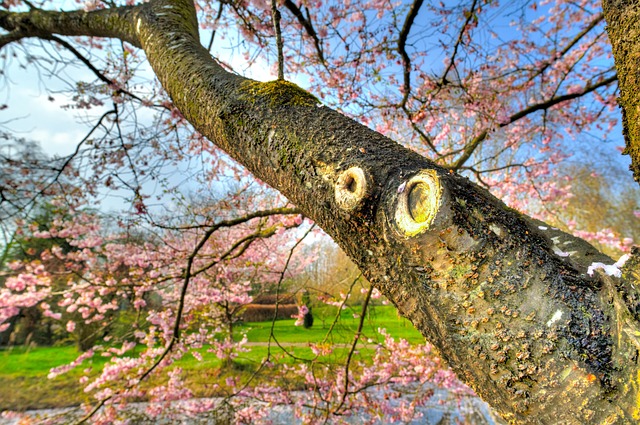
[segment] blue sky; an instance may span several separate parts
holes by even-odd
[[[5,70],[11,80],[11,86],[0,92],[0,104],[7,103],[10,107],[0,112],[0,122],[5,122],[4,127],[17,136],[39,141],[44,151],[50,155],[67,155],[74,150],[78,142],[84,137],[96,118],[109,109],[109,105],[101,107],[95,107],[88,111],[75,111],[63,110],[62,106],[72,103],[71,99],[59,91],[69,87],[56,78],[41,78],[33,67],[19,68],[15,66]],[[220,45],[220,37],[217,42],[218,50],[227,56],[227,60],[235,70],[251,78],[264,81],[274,79],[271,65],[258,60],[250,68],[240,54],[233,55],[231,46],[238,44],[230,30],[224,44]],[[600,154],[616,159],[615,163],[624,168],[628,168],[629,157],[622,157],[616,149],[623,141],[620,129],[614,129],[613,143],[599,146],[598,150]],[[66,70],[68,80],[91,81],[95,78],[87,69]],[[622,185],[635,185],[628,172]],[[210,34],[202,30],[201,35],[204,43],[208,42]],[[66,1],[67,8],[77,7],[74,2]],[[304,87],[305,80],[293,80]],[[52,91],[54,100],[50,102],[49,97]],[[505,23],[504,32],[510,28]],[[151,118],[142,116],[143,120]],[[149,76],[152,71],[146,70]]]

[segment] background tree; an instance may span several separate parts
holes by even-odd
[[[632,171],[637,182],[640,177],[640,157],[638,119],[638,98],[635,94],[638,82],[638,70],[636,64],[639,53],[638,34],[637,28],[640,17],[640,12],[636,3],[628,1],[608,1],[603,1],[604,12],[608,23],[608,33],[613,47],[613,51],[616,61],[616,67],[621,77],[619,102],[622,110],[623,128],[626,144],[625,153],[630,155],[632,159]]]

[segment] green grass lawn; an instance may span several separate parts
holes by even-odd
[[[273,332],[278,341],[282,343],[320,342],[327,338],[327,342],[338,343],[351,343],[359,322],[360,309],[345,309],[340,312],[340,317],[329,336],[327,334],[339,310],[335,307],[313,308],[314,322],[313,328],[307,329],[294,326],[294,320],[278,320],[273,326]],[[387,332],[396,338],[402,338],[414,343],[424,343],[424,338],[407,319],[400,317],[393,306],[371,306],[365,318],[363,332],[364,338],[369,338],[376,342],[380,341],[381,337],[377,330],[379,328],[385,328]],[[249,342],[259,342],[268,341],[272,326],[272,322],[250,322],[237,327],[238,334],[236,338],[241,338],[241,334],[246,332]],[[353,315],[358,314],[358,319]]]
[[[91,396],[83,392],[79,380],[83,370],[90,367],[93,373],[98,373],[108,358],[96,356],[70,372],[52,379],[47,378],[50,369],[73,361],[79,354],[74,346],[56,347],[36,347],[32,348],[16,347],[0,351],[0,410],[20,410],[69,406],[91,401]],[[310,329],[294,326],[294,320],[278,320],[273,326],[273,334],[288,352],[305,359],[313,359],[313,354],[306,343],[325,341],[339,345],[331,355],[320,359],[327,363],[338,363],[344,361],[348,349],[345,344],[351,344],[360,319],[353,317],[359,310],[343,310],[330,335],[326,336],[339,309],[330,306],[314,309],[314,326]],[[245,380],[249,378],[267,355],[268,348],[263,344],[249,346],[250,352],[240,354],[231,367],[223,368],[221,361],[205,349],[199,350],[203,357],[202,363],[189,354],[177,362],[174,367],[181,367],[186,381],[197,397],[203,397],[220,395],[218,384],[224,388],[225,379],[232,376]],[[382,339],[376,330],[384,327],[393,337],[406,339],[413,343],[423,343],[424,339],[406,319],[400,318],[392,306],[375,306],[367,314],[363,331],[364,337],[375,342]],[[269,341],[272,326],[272,322],[253,322],[236,326],[237,339],[246,333],[250,343],[265,343]],[[269,351],[275,364],[294,363],[294,360],[273,343]],[[268,383],[271,375],[283,373],[278,368],[261,372],[260,379]],[[371,346],[359,348],[360,353],[365,354],[372,350]],[[288,384],[294,389],[298,384],[293,377]],[[145,385],[153,385],[159,378],[155,378]]]
[[[72,345],[62,347],[39,347],[28,349],[17,347],[0,351],[0,410],[7,409],[21,410],[26,409],[56,407],[82,403],[90,400],[88,395],[83,392],[78,380],[83,369],[73,370],[54,379],[47,378],[50,369],[73,361],[78,355],[77,349]],[[100,370],[107,359],[96,357],[92,363],[85,366]]]

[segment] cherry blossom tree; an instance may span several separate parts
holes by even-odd
[[[95,76],[95,81],[74,84],[71,108],[88,109],[110,104],[75,150],[52,174],[25,183],[39,188],[57,184],[64,175],[82,182],[82,191],[60,191],[74,218],[34,237],[70,237],[80,250],[69,259],[83,279],[69,283],[68,307],[76,306],[85,320],[100,320],[116,305],[99,297],[111,292],[143,309],[145,292],[156,291],[178,308],[149,312],[149,329],[133,335],[148,349],[136,359],[121,356],[135,346],[131,341],[104,349],[116,357],[87,388],[96,391],[99,408],[139,394],[139,381],[210,338],[211,324],[193,333],[181,332],[201,295],[203,303],[218,303],[216,291],[227,292],[220,299],[244,302],[238,276],[216,266],[250,245],[277,233],[277,225],[263,226],[221,248],[209,244],[212,233],[289,210],[269,209],[221,219],[203,210],[201,224],[163,223],[154,203],[188,202],[174,193],[176,185],[165,171],[198,158],[202,166],[191,172],[194,181],[207,185],[228,175],[246,179],[236,160],[256,177],[277,190],[339,243],[364,274],[425,336],[456,374],[510,422],[629,423],[638,419],[638,267],[640,257],[636,248],[616,263],[584,241],[538,219],[551,219],[553,208],[562,208],[571,191],[561,164],[577,151],[575,137],[596,132],[605,139],[616,125],[615,102],[617,78],[600,8],[590,2],[542,1],[503,5],[488,1],[457,3],[368,1],[325,4],[313,1],[192,3],[186,0],[155,0],[139,4],[87,3],[77,11],[58,11],[56,5],[6,2],[0,16],[4,61],[17,61],[54,75],[59,67],[81,64]],[[414,382],[433,374],[430,356],[388,339],[386,353],[357,379],[347,365],[340,374],[322,381],[314,374],[308,376],[321,400],[314,405],[327,418],[370,405],[361,389],[390,382],[399,374]],[[131,219],[124,227],[147,222],[165,230],[158,243],[126,247],[97,232],[98,225],[80,206],[106,189],[127,190]],[[4,285],[12,305],[3,306],[4,317],[15,313],[15,308],[41,303],[49,294],[49,276],[38,262],[13,265],[15,273]],[[221,53],[227,46],[250,61],[271,60],[280,78],[263,84],[229,71],[232,58]],[[629,44],[616,31],[630,28],[615,5],[608,10],[615,55],[623,57]],[[174,370],[166,386],[157,391],[157,402],[189,396]],[[230,383],[234,394],[308,405],[276,391],[254,394],[242,383]],[[114,264],[129,270],[128,293],[109,278]],[[634,156],[633,112],[626,112],[627,152]],[[627,75],[635,75],[622,66],[623,98],[628,99]],[[136,72],[147,60],[157,80]],[[297,76],[310,92],[282,79],[283,75]],[[18,189],[2,183],[3,202]],[[165,189],[161,195],[147,193],[150,182]],[[284,219],[279,228],[295,227],[299,222]],[[153,113],[148,123],[138,118],[142,110]],[[400,420],[410,413],[400,406]],[[180,252],[181,262],[169,263]]]
[[[248,212],[244,215],[234,216],[243,210],[231,200],[241,197],[228,194],[226,201],[195,209],[190,213],[208,217],[203,224],[190,219],[186,224],[165,224],[161,230],[142,237],[129,234],[124,223],[111,231],[105,230],[100,216],[82,210],[60,213],[52,219],[46,229],[34,223],[18,230],[26,242],[52,240],[43,250],[34,251],[25,259],[11,262],[1,290],[3,329],[9,326],[8,319],[28,308],[36,308],[44,316],[59,322],[70,334],[84,328],[80,343],[84,353],[72,363],[53,370],[50,377],[63,373],[98,355],[115,358],[97,376],[90,366],[81,381],[86,384],[86,391],[95,391],[98,401],[124,401],[139,394],[136,383],[158,368],[165,368],[187,353],[201,359],[203,347],[227,364],[238,354],[246,340],[234,338],[233,326],[242,306],[251,302],[254,287],[275,282],[307,265],[309,260],[283,265],[291,234],[285,230],[297,227],[303,222],[295,209],[286,207]],[[121,313],[128,311],[135,316],[127,332],[111,336],[111,329]],[[183,398],[189,390],[172,394],[170,386],[153,389],[151,399]],[[174,386],[181,382],[178,371],[166,370]],[[142,345],[148,348],[131,361],[131,350]],[[97,337],[86,333],[100,333]]]

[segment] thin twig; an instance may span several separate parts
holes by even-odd
[[[440,85],[443,86],[448,83],[447,78],[446,78],[451,69],[455,67],[455,62],[458,50],[458,49],[463,42],[464,35],[469,24],[475,13],[476,3],[477,5],[477,0],[473,0],[470,11],[468,13],[465,21],[459,33],[458,37],[456,41],[452,55],[450,59],[447,67],[442,75]]]
[[[219,8],[217,14],[217,15],[213,23],[214,28],[209,42],[207,50],[210,51],[212,47],[216,33],[217,27],[217,25],[221,17],[223,10],[224,6],[224,2],[220,2]]]
[[[356,278],[352,282],[347,293],[347,294],[338,308],[338,310],[334,319],[321,343],[322,344],[326,343],[327,340],[331,334],[335,326],[339,320],[341,315],[341,312],[347,302],[348,296],[352,291],[355,285],[362,276],[362,272],[360,272]]]
[[[91,70],[98,79],[111,87],[115,88],[115,93],[125,95],[140,102],[144,102],[143,99],[123,88],[118,87],[117,83],[107,77],[99,70],[83,55],[69,43],[62,39],[54,35],[51,35],[44,38],[57,43],[66,49]],[[169,110],[172,109],[162,104],[154,104],[153,107],[159,107]]]
[[[268,210],[262,210],[250,213],[240,217],[221,221],[212,225],[204,225],[182,226],[177,227],[173,226],[167,226],[160,223],[152,222],[153,225],[162,229],[171,230],[187,230],[201,228],[209,228],[213,227],[217,228],[226,227],[230,227],[247,222],[255,218],[260,218],[275,215],[287,215],[300,214],[299,208],[280,207]]]
[[[267,346],[267,359],[269,359],[271,354],[271,341],[273,340],[279,348],[283,350],[286,354],[292,357],[298,358],[292,354],[281,345],[275,336],[274,332],[276,317],[277,319],[278,307],[279,305],[278,300],[280,288],[286,272],[294,251],[299,245],[310,233],[315,227],[315,222],[305,233],[294,245],[290,250],[286,261],[282,271],[281,271],[278,282],[276,288],[276,302],[273,319],[271,325],[269,338]]]
[[[501,128],[511,124],[518,120],[527,116],[537,111],[545,110],[560,103],[580,97],[592,92],[599,88],[607,86],[617,81],[617,75],[612,76],[594,84],[588,84],[582,91],[578,92],[561,95],[530,106],[514,114],[507,120],[498,124],[496,128]],[[448,167],[453,170],[459,170],[467,161],[480,144],[486,139],[489,134],[489,130],[485,129],[470,141],[465,147],[463,153],[454,164]]]
[[[276,307],[273,320],[272,320],[270,332],[270,336],[267,347],[267,356],[260,364],[256,370],[243,385],[240,389],[226,397],[221,404],[226,402],[231,398],[239,394],[247,388],[250,383],[254,380],[265,366],[270,362],[271,354],[271,339],[277,342],[276,343],[286,354],[299,360],[303,360],[291,354],[282,346],[276,341],[274,334],[274,326],[277,315],[279,291],[280,287],[294,251],[299,245],[309,234],[315,228],[315,222],[294,245],[290,250],[286,261],[282,271],[281,270],[276,290]]]
[[[407,104],[411,89],[410,77],[411,71],[411,62],[406,50],[406,43],[412,26],[424,1],[422,0],[416,0],[412,5],[408,13],[400,33],[398,41],[398,50],[402,58],[403,68],[403,98],[401,104],[403,108]]]
[[[284,80],[284,64],[283,47],[283,43],[280,24],[281,16],[280,12],[277,8],[276,0],[271,0],[271,4],[272,18],[274,27],[274,31],[276,36],[276,44],[278,55],[278,80]]]
[[[528,77],[528,81],[532,81],[536,77],[540,75],[546,71],[550,66],[568,53],[582,38],[600,23],[604,20],[603,13],[598,13],[590,23],[579,33],[559,52],[553,55],[549,60],[544,63],[542,67],[535,71],[535,73]]]
[[[306,18],[300,9],[293,1],[289,0],[285,0],[284,5],[298,20],[298,21],[303,27],[306,31],[309,36],[313,39],[316,50],[318,54],[318,58],[323,66],[327,69],[327,65],[323,50],[322,43],[317,34],[311,20]]]
[[[162,362],[173,348],[180,337],[180,330],[182,315],[184,308],[186,296],[191,278],[201,273],[204,269],[197,270],[192,272],[193,263],[197,255],[212,235],[220,226],[214,225],[206,231],[188,258],[184,271],[184,281],[181,288],[180,295],[172,337],[163,351],[153,364],[145,371],[137,381],[140,382],[147,378]],[[82,418],[78,424],[83,423],[96,413],[113,395],[112,395],[101,400],[88,415]],[[240,240],[246,242],[242,252],[255,240],[264,236],[262,230]],[[242,242],[238,242],[217,260],[214,265],[229,257],[233,251]],[[275,229],[266,233],[268,237],[275,234]],[[310,229],[296,245],[291,249],[293,250],[310,231]],[[287,260],[287,266],[289,261]]]
[[[112,398],[112,396],[103,399],[89,412],[74,425],[80,425],[84,423],[92,417],[108,400]]]
[[[349,393],[348,389],[349,381],[349,367],[358,342],[361,336],[362,331],[364,324],[366,313],[371,297],[374,287],[375,286],[371,285],[364,301],[363,305],[360,319],[357,331],[354,337],[354,339],[345,364],[344,389],[343,395],[340,403],[334,411],[335,414],[342,408],[346,401],[346,399]]]

